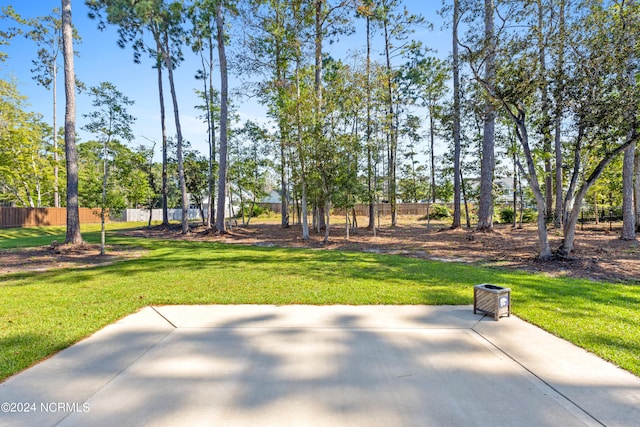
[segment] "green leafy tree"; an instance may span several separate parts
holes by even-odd
[[[621,3],[606,5],[585,0],[579,7],[577,17],[571,26],[572,37],[571,61],[577,61],[572,83],[574,101],[570,110],[577,124],[578,133],[575,140],[573,174],[565,201],[565,208],[563,228],[564,240],[556,255],[562,257],[567,256],[573,248],[576,224],[580,213],[580,207],[588,191],[611,162],[622,152],[636,143],[638,136],[638,87],[629,77],[629,62],[637,48],[630,49],[629,34],[638,34],[638,19],[628,21],[619,19],[620,7],[628,7]],[[627,12],[636,13],[634,4]],[[594,160],[582,163],[581,158]]]
[[[401,3],[397,0],[385,0],[378,2],[373,12],[374,23],[381,28],[384,42],[385,71],[384,76],[385,100],[387,116],[385,127],[388,138],[388,198],[391,208],[391,218],[392,226],[397,225],[396,199],[398,142],[399,122],[397,77],[397,72],[392,65],[392,58],[396,52],[404,52],[409,45],[416,44],[408,38],[414,31],[416,26],[424,23],[424,18],[418,15],[410,14],[405,6],[401,8]]]
[[[53,114],[52,127],[54,162],[54,207],[60,207],[58,184],[59,167],[58,162],[57,107],[57,93],[58,59],[60,53],[62,42],[62,36],[61,32],[62,26],[59,9],[54,9],[51,15],[46,16],[30,21],[31,30],[26,35],[36,42],[40,48],[38,51],[38,59],[32,62],[35,68],[31,70],[37,83],[52,91],[52,110]],[[74,31],[76,42],[79,38]]]
[[[623,212],[619,209],[622,205],[622,190],[623,182],[622,177],[623,167],[623,160],[622,156],[618,156],[604,169],[600,177],[590,188],[585,197],[585,203],[589,206],[595,217],[596,224],[601,217],[606,218],[613,212],[617,216]]]
[[[209,160],[195,151],[185,150],[184,166],[185,170],[185,178],[188,191],[194,204],[199,208],[203,224],[206,225],[207,220],[206,220],[203,209],[203,203],[207,196]]]
[[[17,35],[22,34],[21,28],[4,26],[0,30],[0,47],[5,46],[9,44],[11,39]],[[0,20],[10,20],[16,22],[20,24],[26,24],[26,20],[25,20],[17,13],[15,11],[12,6],[3,6],[0,10]],[[0,51],[0,62],[6,61],[8,55],[4,52]]]
[[[421,165],[417,157],[418,153],[417,148],[422,139],[422,136],[419,131],[421,124],[419,117],[410,114],[405,122],[400,133],[408,138],[408,143],[407,150],[403,153],[405,158],[405,162],[401,168],[401,178],[399,182],[399,194],[403,202],[409,202],[416,203],[423,200],[431,199],[431,195],[429,194],[428,173],[425,166]]]
[[[295,139],[290,112],[286,107],[287,97],[291,92],[287,88],[291,86],[292,66],[297,49],[301,42],[300,35],[295,29],[298,25],[300,14],[292,12],[300,7],[300,0],[253,0],[246,3],[246,7],[241,11],[248,29],[247,34],[249,52],[247,69],[264,76],[264,83],[259,86],[258,95],[267,106],[269,115],[277,123],[279,147],[278,152],[279,161],[278,170],[280,177],[281,215],[281,227],[290,226],[290,199],[289,178],[293,161],[290,155]]]
[[[90,17],[99,19],[99,28],[104,28],[107,23],[120,27],[118,44],[122,47],[131,42],[134,50],[134,60],[139,63],[142,53],[148,53],[153,57],[157,68],[163,142],[163,223],[168,223],[167,210],[167,181],[168,147],[165,123],[164,94],[162,87],[162,68],[166,68],[170,87],[177,135],[178,165],[179,184],[181,192],[182,206],[182,233],[188,233],[188,203],[186,186],[184,175],[182,146],[183,140],[177,96],[173,72],[182,59],[182,47],[184,35],[185,4],[181,1],[172,1],[168,3],[163,0],[140,0],[133,3],[127,0],[85,0],[91,11]],[[143,34],[148,31],[153,37],[154,46],[146,46]],[[106,14],[106,19],[102,14]]]
[[[570,154],[565,165],[570,175],[563,206],[563,242],[554,253],[550,249],[546,227],[547,198],[543,192],[545,151],[540,141],[536,144],[535,134],[529,130],[537,124],[535,118],[544,117],[538,95],[540,73],[539,48],[529,40],[535,36],[536,27],[530,25],[528,32],[504,34],[505,41],[498,53],[502,60],[497,71],[497,85],[493,87],[478,77],[486,91],[502,108],[515,125],[526,165],[522,171],[535,197],[538,213],[539,258],[567,257],[572,250],[575,238],[575,227],[580,214],[580,208],[589,190],[596,182],[610,162],[636,141],[637,87],[628,80],[627,65],[629,59],[625,26],[617,17],[618,5],[606,4],[597,1],[585,0],[573,7],[567,33],[572,36],[562,40],[569,55],[567,59],[573,66],[564,77],[567,87],[563,96],[567,119],[571,122],[573,132],[568,147]],[[513,13],[512,18],[519,22],[525,17],[520,13]],[[503,18],[510,15],[502,13]],[[514,8],[514,12],[523,10]]]
[[[232,167],[235,171],[231,174],[236,177],[236,184],[241,195],[241,206],[243,217],[243,225],[245,222],[244,214],[248,211],[248,218],[246,224],[249,224],[257,202],[268,194],[266,190],[269,168],[273,165],[269,158],[273,138],[266,129],[253,122],[249,121],[238,131],[238,136],[243,142],[236,154],[236,160]],[[248,206],[245,202],[245,194],[249,197]]]
[[[56,132],[52,133],[54,164],[54,206],[59,208],[60,204],[58,184],[59,172],[58,140],[57,129],[58,117],[57,113],[58,63],[61,52],[62,42],[62,22],[59,8],[55,8],[49,15],[18,21],[25,26],[24,36],[36,43],[38,47],[37,59],[32,60],[33,67],[31,71],[34,79],[38,84],[51,91],[52,97],[52,127]],[[76,30],[72,29],[74,43],[80,43],[81,39]],[[76,79],[76,86],[80,89],[84,88],[84,84]]]
[[[214,88],[213,80],[215,64],[214,55],[216,48],[215,37],[216,33],[214,0],[196,0],[188,7],[188,11],[192,26],[188,39],[188,43],[194,52],[199,55],[202,67],[198,70],[195,77],[203,83],[203,90],[195,91],[204,104],[195,107],[203,111],[203,119],[207,126],[207,141],[209,146],[208,161],[208,201],[209,211],[206,226],[211,228],[215,221],[215,178],[217,174],[216,145],[216,139],[217,124],[220,120],[220,92]]]
[[[18,15],[12,8],[3,8],[2,16],[15,22],[19,26],[10,29],[8,33],[13,36],[21,34],[38,45],[37,59],[32,60],[33,67],[31,70],[34,80],[40,85],[51,91],[52,95],[52,127],[55,131],[52,136],[54,167],[54,198],[53,203],[54,207],[60,207],[59,186],[59,158],[57,125],[58,121],[57,109],[58,65],[62,47],[62,22],[59,8],[52,9],[51,14],[35,18],[24,18]],[[81,38],[73,28],[73,42],[80,42]],[[80,89],[84,88],[84,84],[76,79],[76,86]]]
[[[108,146],[107,157],[108,178],[105,204],[109,209],[109,213],[118,213],[121,209],[145,206],[155,207],[153,203],[161,189],[157,185],[161,176],[160,165],[154,165],[149,161],[150,149],[143,147],[131,149],[116,139],[110,142]],[[104,145],[101,141],[92,140],[78,144],[79,159],[80,185],[79,195],[82,206],[100,209],[103,204],[102,199],[102,193],[104,173]]]
[[[447,90],[447,82],[450,70],[445,61],[432,56],[426,56],[424,51],[415,49],[414,53],[415,57],[403,67],[402,75],[409,98],[427,108],[429,119],[429,152],[431,168],[431,201],[435,203],[437,190],[436,179],[435,142],[437,131],[437,122],[442,116],[443,107],[442,102]]]
[[[53,166],[50,156],[50,147],[46,141],[51,132],[50,128],[44,123],[39,115],[26,111],[26,98],[19,94],[16,83],[12,81],[0,80],[0,199],[27,207],[41,207],[50,204],[53,181]]]
[[[205,225],[211,229],[215,220],[215,177],[217,176],[218,162],[216,159],[217,148],[216,143],[216,134],[217,128],[216,124],[219,122],[220,114],[220,109],[219,92],[215,89],[205,83],[205,91],[196,90],[197,94],[204,103],[204,105],[199,105],[195,107],[205,113],[201,117],[207,125],[208,133],[208,142],[209,146],[207,180],[208,182],[207,189],[207,203],[209,207],[208,217]],[[196,75],[198,79],[206,80],[206,73]]]
[[[131,127],[135,119],[127,111],[127,107],[134,104],[112,84],[108,82],[103,82],[99,86],[89,89],[93,99],[92,106],[96,109],[84,117],[89,121],[83,128],[96,135],[103,146],[102,162],[103,166],[102,195],[100,206],[101,226],[101,254],[105,254],[105,215],[109,209],[107,198],[109,151],[109,145],[114,139],[119,138],[129,141],[133,139]]]

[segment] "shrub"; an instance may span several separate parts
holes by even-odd
[[[519,220],[519,212],[515,213],[512,207],[505,207],[500,210],[499,215],[499,219],[500,223],[507,224],[513,223],[514,215],[517,215],[516,220]],[[528,208],[523,211],[522,216],[522,223],[531,223],[537,221],[537,213],[534,209]]]
[[[500,214],[499,221],[502,223],[506,224],[513,223],[515,212],[514,214],[514,209],[511,207],[505,207],[500,210]]]
[[[451,217],[451,213],[448,207],[444,205],[436,204],[432,204],[429,209],[429,218],[432,219],[442,219],[449,218]],[[426,220],[426,215],[425,218]]]
[[[530,208],[528,208],[523,211],[523,222],[526,223],[531,223],[536,221],[538,216],[538,213],[534,210]]]
[[[252,211],[251,217],[257,217],[264,214],[269,214],[270,210],[260,205],[256,204],[255,204],[253,208],[253,213]],[[244,213],[245,217],[248,217],[250,212],[251,206],[252,205],[248,204],[242,209],[244,209]],[[240,210],[236,213],[235,217],[237,218],[241,218],[242,216],[242,210]]]

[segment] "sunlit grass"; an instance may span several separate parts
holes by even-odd
[[[0,249],[29,247],[50,245],[55,241],[59,243],[65,242],[66,234],[66,226],[44,226],[40,227],[12,228],[0,229]],[[81,231],[83,239],[89,243],[98,243],[100,239],[101,224],[97,224],[81,224]],[[106,224],[106,232],[111,231],[138,228],[146,225],[146,223],[139,223],[111,222]]]
[[[110,243],[148,248],[142,257],[99,268],[50,271],[42,273],[25,273],[0,277],[0,378],[4,378],[77,341],[110,323],[145,306],[170,304],[473,304],[473,285],[486,282],[511,287],[514,313],[635,373],[640,376],[640,286],[560,278],[464,264],[446,263],[370,253],[253,247],[200,242],[152,240],[110,236]],[[50,240],[58,231],[28,229],[8,239],[23,246],[37,238],[40,232]],[[85,235],[90,239],[95,232],[89,227]]]

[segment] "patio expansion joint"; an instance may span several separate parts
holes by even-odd
[[[521,367],[564,399],[589,417],[601,426],[606,427],[606,424],[605,424],[576,402],[552,384],[530,369],[525,365],[491,341],[474,327],[470,328],[470,329],[493,348],[501,353]]]
[[[175,329],[179,328],[173,323],[170,320],[157,310],[155,306],[150,306],[151,309],[163,319],[172,327]]]

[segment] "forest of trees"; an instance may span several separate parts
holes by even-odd
[[[450,36],[450,55],[432,51],[430,23],[395,0],[86,0],[97,31],[110,25],[119,29],[117,43],[148,67],[149,78],[157,79],[161,161],[154,162],[154,152],[125,131],[135,118],[125,114],[129,99],[107,82],[86,91],[95,97],[94,111],[79,111],[96,125],[86,128],[96,140],[77,141],[78,200],[81,206],[116,209],[127,207],[168,207],[211,206],[206,224],[219,232],[225,232],[225,208],[231,201],[249,209],[274,188],[282,198],[281,226],[300,225],[304,240],[314,228],[329,237],[330,212],[337,207],[348,211],[356,204],[369,204],[369,229],[375,232],[377,203],[390,204],[392,226],[397,223],[396,206],[401,202],[447,203],[453,205],[452,228],[471,222],[479,230],[490,230],[507,200],[515,224],[528,207],[536,212],[540,259],[569,256],[573,248],[576,225],[584,207],[594,213],[616,209],[623,218],[622,239],[635,240],[640,210],[640,154],[635,150],[638,133],[638,51],[639,6],[635,0],[447,0],[434,2]],[[29,207],[65,205],[68,156],[56,122],[46,124],[39,114],[28,111],[14,79],[0,79],[0,203]],[[21,17],[10,7],[2,8],[0,46],[26,36],[41,48],[33,78],[56,95],[57,53],[62,40],[61,14],[57,8],[48,17]],[[208,153],[196,152],[182,134],[173,74],[187,55],[196,55],[201,66],[192,72],[201,104],[197,106],[208,129]],[[243,90],[266,106],[266,124],[239,121],[237,111],[241,104],[229,87],[229,75],[245,77]],[[360,43],[347,58],[327,55],[327,46],[355,32]],[[551,249],[547,235],[551,226],[563,234],[562,246]],[[167,135],[166,120],[175,123],[176,135]],[[188,232],[187,215],[183,215],[182,232]],[[510,182],[511,192],[505,196],[503,182]],[[12,60],[0,51],[0,62]]]

